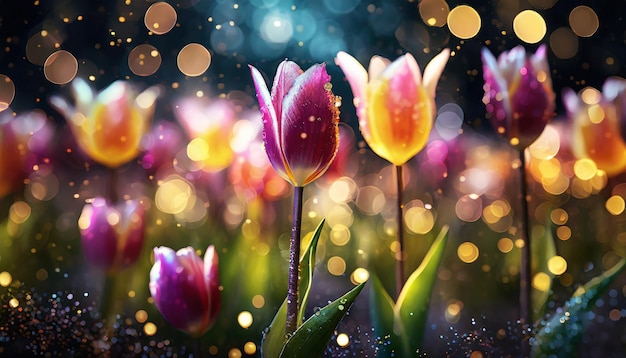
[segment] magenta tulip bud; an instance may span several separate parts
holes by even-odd
[[[547,59],[546,46],[542,44],[534,55],[528,56],[523,47],[519,46],[500,55],[497,61],[487,48],[482,51],[484,86],[485,93],[483,98],[489,118],[493,126],[500,135],[507,139],[512,146],[522,150],[532,144],[543,131],[547,123],[554,116],[555,100]]]
[[[84,207],[78,222],[81,234],[83,252],[88,261],[110,273],[116,272],[133,264],[140,255],[144,239],[144,210],[138,201],[130,200],[110,207],[105,199],[98,197]]]
[[[192,247],[182,248],[176,252],[168,247],[155,247],[154,252],[155,262],[150,272],[150,281],[149,286],[152,297],[157,308],[168,322],[177,329],[193,336],[200,336],[213,326],[216,320],[221,303],[219,285],[218,256],[213,245],[207,248],[203,261],[196,253]]]
[[[266,152],[272,165],[279,175],[296,187],[303,187],[321,176],[329,167],[337,152],[339,140],[338,128],[339,112],[336,99],[331,90],[330,78],[324,64],[315,64],[305,72],[296,64],[290,61],[282,61],[278,68],[272,88],[271,96],[263,77],[257,69],[250,66],[263,121],[263,135]]]

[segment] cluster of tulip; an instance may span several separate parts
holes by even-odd
[[[72,84],[75,106],[56,96],[51,103],[63,114],[81,152],[111,173],[103,194],[87,199],[78,222],[85,259],[113,277],[137,261],[144,247],[146,210],[140,198],[123,193],[118,181],[119,168],[137,158],[144,170],[163,178],[176,173],[175,166],[185,166],[183,181],[229,168],[232,185],[241,185],[246,202],[264,195],[274,200],[286,196],[288,183],[293,186],[293,207],[287,299],[281,322],[271,325],[282,338],[263,345],[268,356],[279,356],[296,344],[306,347],[307,341],[299,335],[308,289],[301,293],[301,251],[314,252],[315,248],[300,250],[303,188],[323,175],[333,164],[341,145],[354,143],[340,138],[339,109],[341,99],[335,96],[324,64],[317,64],[304,71],[295,62],[283,61],[279,66],[270,92],[261,72],[250,66],[262,120],[250,120],[239,134],[247,138],[245,147],[234,149],[226,133],[234,133],[232,105],[216,100],[209,105],[193,100],[182,101],[174,107],[189,141],[183,158],[175,158],[181,136],[166,121],[150,129],[155,106],[160,94],[157,86],[136,94],[128,82],[117,81],[97,95],[84,80],[75,79]],[[384,355],[396,351],[406,355],[420,348],[430,297],[445,244],[446,226],[419,268],[406,278],[404,265],[407,253],[403,250],[403,166],[427,145],[437,110],[435,99],[437,84],[450,57],[450,51],[445,49],[425,67],[423,77],[414,56],[407,54],[393,61],[376,56],[371,59],[368,71],[353,57],[343,51],[337,54],[336,63],[344,73],[351,87],[361,132],[370,149],[397,169],[397,241],[396,300],[388,296],[375,275],[372,292],[376,335],[390,338],[392,343],[380,350]],[[522,212],[520,236],[523,242],[520,276],[520,316],[523,323],[530,324],[530,244],[525,172],[525,151],[540,135],[554,114],[556,96],[553,91],[545,46],[540,46],[534,55],[528,55],[522,47],[515,48],[496,59],[487,49],[483,51],[484,98],[487,114],[496,132],[520,153],[522,180],[521,196]],[[171,325],[195,337],[202,335],[215,324],[221,303],[218,252],[214,246],[208,246],[203,261],[191,246],[177,250],[163,246],[154,248],[149,288],[156,307]],[[571,90],[563,92],[563,100],[572,120],[572,148],[576,157],[592,159],[609,177],[626,170],[626,79],[613,78],[606,81],[603,90],[585,89],[578,95]],[[52,129],[41,112],[33,112],[26,115],[0,117],[0,198],[15,190],[34,172],[45,173]],[[330,334],[341,314],[329,314]],[[259,156],[261,135],[267,157]],[[310,323],[320,327],[329,324],[325,321]],[[183,209],[169,211],[178,215]],[[349,297],[354,300],[358,291]]]

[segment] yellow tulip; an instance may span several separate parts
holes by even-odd
[[[78,78],[72,82],[72,91],[76,101],[75,108],[60,97],[53,97],[50,102],[65,116],[80,149],[93,160],[107,167],[116,168],[135,158],[140,153],[139,144],[144,134],[148,131],[156,100],[159,94],[158,87],[152,87],[137,95],[132,89],[128,82],[117,81],[95,96],[93,90],[84,80]]]
[[[345,52],[338,52],[335,62],[340,66],[351,86],[359,120],[360,129],[367,143],[376,154],[397,166],[402,165],[422,150],[427,142],[433,123],[436,110],[434,99],[437,82],[448,60],[450,52],[447,48],[438,55],[426,66],[423,78],[418,64],[411,54],[403,55],[391,63],[386,59],[375,55],[371,60],[368,73],[358,61]]]

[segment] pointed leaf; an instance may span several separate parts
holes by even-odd
[[[369,306],[374,332],[376,342],[375,343],[377,349],[376,356],[382,358],[392,356],[393,352],[397,357],[401,352],[400,337],[394,334],[394,307],[395,303],[384,288],[377,275],[372,274],[372,282],[370,286]]]
[[[406,354],[412,354],[421,347],[427,317],[431,294],[435,283],[440,263],[442,259],[447,240],[448,226],[446,225],[442,229],[430,248],[428,252],[420,265],[410,276],[404,286],[399,296],[394,310],[395,318],[394,332],[401,337],[408,345]]]
[[[595,302],[619,275],[626,266],[626,259],[622,259],[614,266],[603,274],[592,279],[584,285],[579,287],[563,308],[548,321],[544,323],[535,336],[532,345],[534,356],[541,356],[555,354],[558,356],[574,356],[576,351],[576,346],[584,332],[584,326],[588,319],[587,313],[592,309]]]
[[[531,248],[533,252],[533,261],[537,266],[533,267],[534,275],[547,275],[543,277],[549,280],[537,280],[542,284],[546,283],[540,287],[533,286],[531,301],[532,305],[532,318],[534,322],[543,317],[552,286],[552,280],[555,276],[550,271],[548,267],[548,261],[556,255],[556,248],[554,239],[551,228],[550,219],[548,217],[546,224],[545,232],[543,236],[532,241]]]
[[[282,358],[286,358],[309,357],[307,358],[321,357],[336,327],[356,298],[361,291],[365,283],[361,283],[343,296],[326,306],[314,314],[298,328],[294,334],[287,342],[280,356]]]
[[[300,259],[300,263],[301,277],[299,285],[300,298],[300,305],[298,315],[298,325],[301,324],[308,299],[314,269],[317,244],[326,219],[322,219],[315,231],[311,240],[304,254]],[[286,340],[285,333],[287,302],[286,297],[270,325],[264,333],[261,348],[263,357],[268,358],[279,357]]]
[[[309,295],[312,283],[312,279],[315,265],[317,245],[325,222],[325,217],[318,225],[313,234],[310,244],[301,259],[300,268],[301,270],[299,286],[300,298],[300,305],[298,313],[298,327],[302,324]]]

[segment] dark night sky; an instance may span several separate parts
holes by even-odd
[[[235,55],[219,53],[212,49],[210,39],[217,22],[229,20],[224,5],[235,1],[203,1],[186,0],[169,2],[178,10],[178,26],[164,36],[149,35],[143,23],[143,15],[151,2],[134,0],[129,7],[122,1],[34,0],[20,1],[0,0],[0,42],[3,50],[0,56],[0,73],[9,76],[15,83],[16,95],[11,107],[17,113],[39,107],[60,121],[58,114],[47,105],[51,94],[68,93],[68,86],[52,84],[44,77],[42,65],[32,63],[26,58],[25,50],[28,38],[44,29],[62,39],[60,48],[69,51],[79,60],[79,76],[98,73],[93,85],[101,90],[116,79],[127,78],[141,86],[162,83],[169,98],[185,95],[196,88],[204,88],[215,94],[238,90],[252,94],[247,64],[254,64],[271,77],[279,61],[289,57],[305,67],[314,62],[326,61],[333,80],[335,93],[350,99],[351,93],[331,55],[335,49],[347,50],[364,63],[373,53],[393,58],[407,51],[413,52],[421,66],[444,47],[456,49],[456,56],[451,58],[439,85],[438,104],[453,100],[465,110],[465,122],[479,130],[489,130],[483,120],[484,108],[481,102],[482,92],[481,47],[490,40],[489,48],[496,54],[522,43],[512,32],[510,21],[505,21],[501,4],[517,4],[517,11],[532,7],[525,1],[512,2],[448,1],[450,9],[459,4],[471,4],[481,15],[483,23],[478,36],[468,40],[461,40],[450,34],[447,27],[425,27],[421,21],[416,2],[402,1],[363,1],[349,14],[328,14],[322,2],[294,1],[297,9],[310,9],[315,16],[317,31],[338,34],[343,43],[329,43],[328,48],[310,49],[317,44],[312,41],[299,46],[294,39],[278,50],[253,51],[255,42],[261,41],[252,20],[255,1],[242,1],[235,17],[244,37],[244,42]],[[600,28],[591,38],[579,38],[579,50],[574,57],[564,60],[549,52],[555,92],[559,95],[563,86],[578,90],[589,84],[599,89],[607,76],[626,75],[626,2],[617,0],[603,1],[560,0],[549,10],[536,10],[546,19],[548,30],[543,42],[548,42],[550,33],[559,27],[568,26],[568,13],[578,5],[586,5],[594,9],[600,20]],[[202,78],[186,78],[176,68],[176,56],[181,47],[190,42],[202,43],[213,55],[211,66]],[[164,62],[154,75],[147,77],[136,76],[128,69],[127,56],[132,47],[147,42],[160,50]],[[424,26],[430,35],[429,41],[416,37],[402,47],[395,36],[395,29],[408,24]],[[352,124],[357,123],[350,101],[343,100],[342,120]],[[118,38],[132,37],[132,43],[110,46],[109,42],[116,39],[110,31],[115,31]],[[169,101],[161,101],[159,112],[163,117],[169,117]],[[432,50],[427,54],[420,50],[428,41]],[[557,98],[557,115],[564,114],[559,98]],[[128,20],[122,24],[118,21],[119,15],[126,15]],[[172,82],[180,82],[180,87],[175,90],[170,87]],[[380,11],[367,11],[370,4],[375,5]],[[614,57],[614,65],[607,65],[607,57]],[[525,46],[534,52],[536,44]],[[207,22],[208,17],[214,17],[214,23]],[[76,19],[78,15],[84,16],[81,21]],[[63,23],[63,16],[71,20]],[[282,6],[285,1],[274,1]]]

